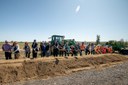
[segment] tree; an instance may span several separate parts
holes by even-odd
[[[113,50],[115,51],[119,51],[120,52],[123,47],[124,49],[127,45],[127,42],[126,44],[122,38],[120,41],[116,41],[112,40],[107,43],[109,44],[107,45],[112,46]]]
[[[97,35],[96,43],[97,45],[100,44],[100,35]]]
[[[125,46],[128,47],[128,41],[126,39]]]
[[[123,37],[121,40],[120,38],[120,42],[124,42],[124,41]]]

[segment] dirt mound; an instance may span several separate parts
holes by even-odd
[[[82,57],[78,57],[78,59],[77,59],[73,57],[69,57],[68,59],[64,58],[59,58],[61,57],[55,58],[49,58],[43,59],[29,60],[9,61],[5,61],[0,63],[0,83],[9,83],[24,80],[36,78],[47,78],[49,75],[50,77],[60,75],[67,74],[68,71],[74,69],[95,66],[98,66],[102,64],[106,64],[114,62],[118,62],[128,60],[125,56],[113,54],[112,55],[108,54],[109,55],[101,55],[91,56]]]

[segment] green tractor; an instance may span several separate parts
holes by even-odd
[[[66,44],[67,42],[69,46],[74,45],[76,44],[75,39],[65,39],[64,41]]]
[[[64,41],[64,36],[60,35],[53,35],[49,38],[51,38],[51,44],[53,45],[55,42],[62,43],[63,39]]]
[[[63,44],[68,43],[68,45],[71,45],[69,46],[74,45],[75,45],[75,40],[73,39],[65,39],[64,40],[65,36],[59,35],[53,35],[49,38],[51,38],[51,42],[52,46],[55,42],[62,43]]]

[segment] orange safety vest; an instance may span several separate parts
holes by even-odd
[[[85,49],[85,45],[81,45],[80,48],[83,52]]]

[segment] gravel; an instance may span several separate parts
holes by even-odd
[[[101,69],[93,69],[81,71],[69,74],[70,75],[60,76],[59,76],[47,79],[39,80],[28,80],[30,81],[16,83],[10,84],[8,85],[128,85],[128,60],[127,62],[121,63],[114,66],[106,67],[105,67]]]

